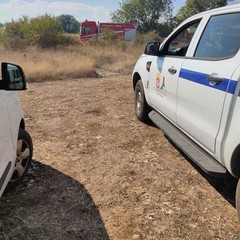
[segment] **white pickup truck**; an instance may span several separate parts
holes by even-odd
[[[163,42],[151,42],[146,45],[144,53],[136,63],[132,76],[132,82],[135,93],[135,114],[140,121],[145,122],[151,119],[154,124],[163,130],[168,137],[190,158],[207,173],[215,177],[225,177],[228,172],[236,178],[240,178],[240,60],[240,5],[233,5],[204,12],[191,17],[178,26]],[[236,193],[236,207],[240,220],[240,182],[239,180]]]
[[[23,178],[27,171],[32,159],[33,149],[32,141],[30,135],[26,131],[22,108],[16,91],[24,90],[27,89],[27,85],[24,73],[20,66],[10,63],[2,63],[2,79],[0,79],[0,125],[1,123],[0,133],[0,198],[6,187],[11,188],[15,187]]]

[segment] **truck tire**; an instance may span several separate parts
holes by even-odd
[[[237,185],[235,197],[236,206],[237,214],[239,220],[240,222],[240,180],[239,178]]]
[[[22,181],[26,174],[31,163],[32,159],[33,151],[33,147],[32,140],[28,132],[23,129],[19,129],[19,133],[18,137],[17,146],[16,160],[12,177],[8,184],[7,189],[8,190],[15,188],[18,183]]]
[[[142,122],[148,122],[149,120],[149,119],[148,115],[151,110],[151,109],[147,103],[145,97],[143,85],[141,78],[137,83],[135,89],[135,113],[137,118]]]

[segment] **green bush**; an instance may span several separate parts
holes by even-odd
[[[1,41],[4,45],[6,47],[13,49],[20,49],[24,48],[27,44],[27,43],[25,40],[24,35],[22,31],[22,27],[28,22],[28,18],[27,17],[23,17],[17,21],[14,21],[6,23],[4,29],[1,29]]]
[[[91,44],[97,44],[97,45],[105,47],[106,46],[114,45],[118,39],[118,36],[110,29],[106,29],[96,38],[91,39]]]
[[[36,45],[43,48],[51,48],[56,46],[62,42],[63,36],[62,38],[63,32],[59,22],[56,18],[49,15],[45,15],[39,17],[33,18],[22,27],[22,31],[25,39],[26,39],[26,41],[33,45]]]
[[[110,29],[105,29],[102,34],[102,36],[104,40],[110,42],[108,43],[112,43],[116,41],[118,37],[116,33],[114,33],[114,31]]]
[[[29,20],[26,16],[16,21],[9,22],[5,24],[5,28],[1,29],[0,36],[1,42],[7,47],[14,49],[21,49],[29,45],[37,46],[43,48],[51,48],[55,47],[59,45],[69,45],[74,43],[74,39],[71,36],[64,34],[59,22],[56,18],[49,15],[46,15],[34,18]]]
[[[76,37],[71,34],[60,34],[58,37],[58,44],[56,45],[64,46],[73,45],[75,44],[79,44],[79,40],[75,38]]]

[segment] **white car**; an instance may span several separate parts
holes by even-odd
[[[0,81],[0,134],[1,137],[0,142],[0,198],[6,187],[11,188],[15,187],[24,177],[28,169],[32,159],[33,149],[32,139],[25,129],[25,125],[22,108],[16,91],[18,91],[27,89],[27,85],[24,73],[20,66],[10,63],[2,63],[2,78]]]
[[[132,82],[135,93],[135,110],[137,118],[141,121],[146,122],[150,119],[189,157],[208,174],[217,177],[226,177],[228,172],[236,178],[240,178],[240,61],[240,5],[233,5],[204,12],[191,17],[178,26],[163,42],[151,42],[146,45],[144,54],[138,60],[132,73]],[[240,219],[240,182],[238,182],[236,197],[236,208]]]

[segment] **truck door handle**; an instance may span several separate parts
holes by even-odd
[[[223,82],[223,78],[215,76],[216,75],[208,75],[207,78],[208,82],[209,80],[210,85],[221,84]]]
[[[176,69],[173,67],[172,67],[168,69],[169,73],[173,75],[177,73],[177,69]]]

